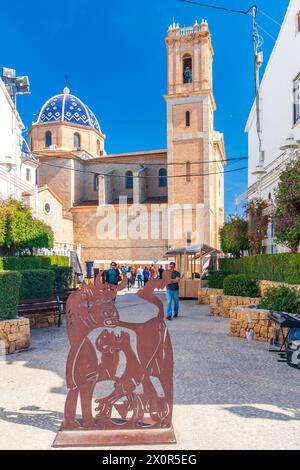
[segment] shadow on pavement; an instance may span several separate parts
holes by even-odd
[[[28,406],[20,408],[19,412],[14,411],[10,411],[0,407],[0,419],[7,422],[22,425],[32,426],[37,428],[55,432],[59,430],[61,423],[63,419],[63,413],[48,410],[44,410],[39,407],[35,406]]]
[[[300,409],[282,408],[282,411],[286,411],[287,414],[259,408],[252,406],[248,406],[239,406],[225,407],[224,409],[234,414],[244,418],[250,418],[275,420],[286,421],[286,422],[291,421],[300,421]]]

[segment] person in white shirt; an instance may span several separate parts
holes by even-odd
[[[140,266],[137,270],[137,276],[138,284],[138,288],[142,288],[143,274],[143,268]]]

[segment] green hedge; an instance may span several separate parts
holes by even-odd
[[[71,287],[73,280],[73,269],[70,267],[66,267],[52,266],[47,268],[53,272],[55,277],[54,283],[54,287],[56,290],[60,290],[65,289]]]
[[[223,283],[224,291],[225,295],[237,296],[248,297],[255,297],[253,298],[259,297],[259,289],[258,282],[255,280],[248,279],[245,275],[241,274],[237,275],[233,274],[228,276],[224,279],[224,285]]]
[[[223,284],[224,280],[227,276],[231,274],[231,272],[227,270],[209,270],[208,275],[208,287],[211,288],[219,289],[223,289]]]
[[[69,267],[69,258],[66,256],[50,255],[52,256],[41,256],[41,267],[43,268],[49,266],[68,267]]]
[[[23,257],[15,257],[11,256],[13,257],[6,257],[0,258],[0,270],[9,271],[19,271],[29,269],[38,269],[42,266],[41,265],[40,257],[29,256]]]
[[[284,286],[279,286],[281,287],[267,289],[264,296],[261,300],[260,307],[264,309],[282,312],[295,313],[298,311],[299,305],[298,295],[296,291]]]
[[[284,282],[292,284],[300,284],[300,253],[292,254],[294,253],[282,253],[284,254],[264,255],[257,255],[244,257],[237,260],[233,259],[220,259],[220,266],[222,270],[228,270],[235,274],[244,274],[249,278],[260,280],[266,280],[280,282]]]
[[[0,320],[12,319],[16,317],[18,300],[19,300],[19,293],[21,282],[21,274],[17,272],[0,272]]]
[[[34,298],[49,297],[53,295],[55,275],[53,271],[49,269],[37,269],[35,270],[26,270],[20,271],[22,276],[20,292],[20,299],[22,300]]]
[[[53,255],[51,256],[27,256],[13,257],[15,256],[7,257],[0,257],[0,271],[17,271],[26,270],[39,269],[47,267],[56,265],[62,267],[69,267],[69,258],[64,256],[57,256]]]

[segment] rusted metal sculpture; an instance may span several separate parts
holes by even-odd
[[[117,293],[125,287],[127,282],[126,278],[117,286],[101,283],[101,273],[97,278],[94,286],[84,285],[81,290],[70,295],[66,305],[67,330],[70,346],[66,369],[66,379],[68,390],[64,413],[64,421],[53,446],[112,445],[147,443],[174,443],[175,438],[172,426],[173,394],[173,357],[171,341],[165,322],[163,303],[154,293],[154,289],[163,289],[171,280],[170,271],[165,271],[162,279],[152,279],[136,294],[142,299],[156,306],[159,311],[155,317],[143,323],[125,322],[121,320],[115,304]],[[110,391],[99,397],[95,388],[101,384],[110,385]],[[82,419],[76,419],[76,411],[80,400]]]

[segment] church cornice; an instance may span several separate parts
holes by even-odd
[[[94,128],[91,127],[78,124],[70,123],[59,121],[57,122],[33,123],[28,133],[29,138],[31,133],[34,128],[41,128],[43,127],[50,128],[71,127],[69,128],[79,129],[90,132],[94,132],[104,140],[106,139],[106,135],[98,131]]]

